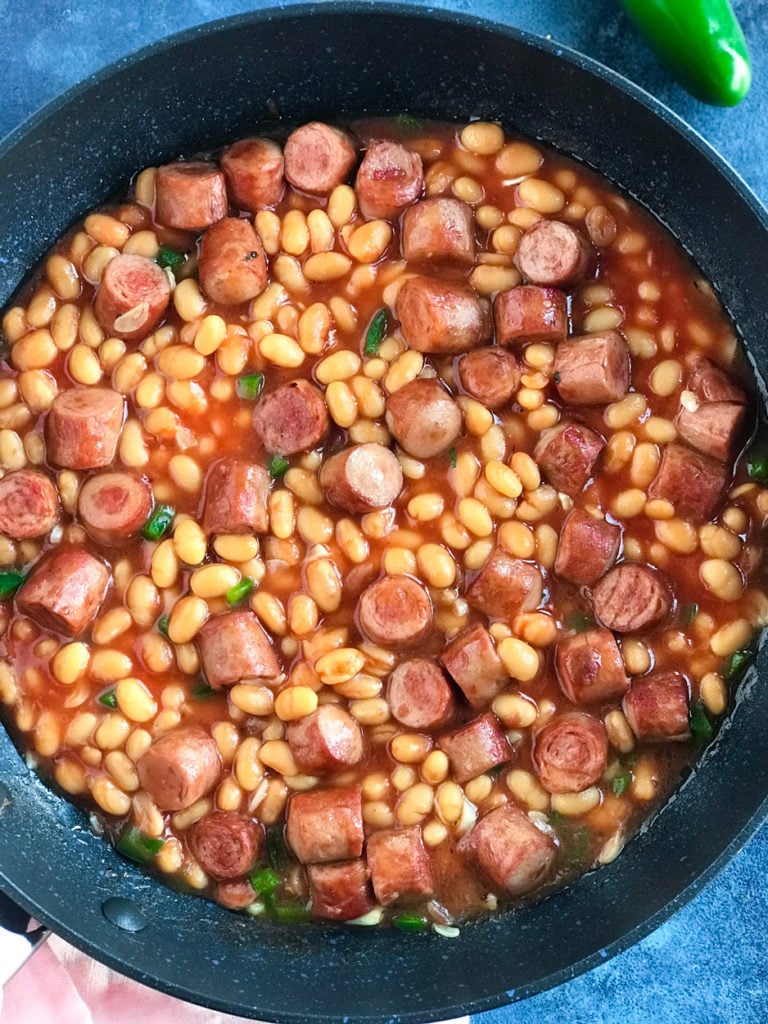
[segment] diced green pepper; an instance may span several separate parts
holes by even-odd
[[[253,401],[259,396],[264,384],[264,375],[258,372],[246,374],[239,377],[236,384],[236,392],[239,397],[248,400]]]
[[[225,598],[228,605],[237,605],[249,596],[254,589],[255,583],[252,578],[245,576],[230,588],[226,591]]]
[[[448,455],[449,464],[451,468],[456,468],[457,464],[457,451],[455,447],[451,447],[449,450]]]
[[[185,261],[185,256],[170,248],[165,247],[161,247],[158,252],[155,258],[156,263],[163,269],[168,268],[174,271]]]
[[[427,930],[427,921],[423,916],[413,913],[405,913],[397,914],[392,920],[392,926],[401,931],[411,933],[420,933]]]
[[[263,897],[272,896],[282,883],[280,876],[273,870],[269,868],[262,868],[250,875],[250,881],[256,893]]]
[[[274,903],[272,907],[270,908],[275,920],[286,923],[297,923],[306,922],[311,919],[310,913],[306,906],[298,904],[284,903]]]
[[[386,334],[388,322],[388,312],[386,307],[378,310],[371,321],[366,334],[364,346],[364,356],[372,358],[378,356],[379,351],[382,341]]]
[[[268,470],[272,478],[276,480],[283,477],[290,467],[289,460],[281,456],[271,456],[268,462]]]
[[[692,738],[695,744],[700,747],[704,747],[710,742],[714,735],[714,729],[706,713],[702,700],[692,701],[689,707],[689,726]]]
[[[683,625],[687,626],[691,625],[697,616],[699,611],[699,607],[697,603],[693,603],[685,606],[681,609],[681,620]]]
[[[162,615],[157,621],[156,626],[157,629],[166,639],[169,635],[169,615]]]
[[[725,663],[722,674],[725,681],[729,683],[732,682],[740,676],[752,662],[754,656],[752,651],[748,649],[741,649],[730,656]]]
[[[406,113],[400,113],[392,119],[402,128],[412,131],[420,131],[424,126],[424,122],[410,114]]]
[[[0,600],[5,600],[14,596],[17,591],[26,579],[26,573],[16,570],[0,571]]]
[[[146,539],[152,541],[157,541],[168,531],[173,521],[175,514],[175,510],[171,505],[161,504],[155,507],[151,515],[142,530],[142,536]]]
[[[146,836],[137,827],[129,827],[120,837],[116,845],[118,851],[133,860],[140,863],[148,863],[160,850],[164,844],[163,839]]]
[[[618,797],[622,796],[626,790],[632,779],[632,774],[628,770],[614,777],[611,784],[612,792]]]
[[[757,455],[747,460],[747,470],[750,477],[759,482],[768,482],[768,455]]]
[[[116,709],[118,705],[116,695],[114,689],[110,689],[100,695],[98,699],[99,703],[105,707],[112,709]]]
[[[193,697],[197,699],[206,699],[211,697],[215,692],[208,682],[206,680],[202,680],[192,688],[190,692]]]
[[[579,609],[575,609],[566,616],[565,624],[568,628],[577,632],[585,632],[594,626],[594,620],[586,613]]]

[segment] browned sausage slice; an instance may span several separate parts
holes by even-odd
[[[78,497],[78,514],[89,533],[97,542],[107,545],[118,545],[136,534],[148,519],[152,509],[153,499],[152,492],[146,480],[126,472],[112,472],[98,474],[90,478],[82,485]]]
[[[105,564],[80,548],[72,547],[58,547],[35,566],[18,593],[18,609],[44,628],[52,629],[69,637],[79,637],[88,629],[95,619],[105,595],[110,576]]]
[[[742,429],[747,411],[744,405],[728,402],[703,403],[694,409],[689,409],[681,405],[674,422],[680,436],[692,446],[707,455],[722,461],[728,461],[732,456],[743,433]]]
[[[370,836],[367,843],[367,855],[374,892],[380,904],[386,905],[402,897],[428,897],[434,894],[434,881],[429,854],[424,846],[420,826],[412,826],[399,829],[377,831]]]
[[[116,336],[124,340],[136,340],[146,337],[157,327],[165,314],[170,301],[171,289],[169,278],[162,268],[155,262],[142,256],[130,254],[119,254],[105,266],[97,291],[94,308],[98,321],[108,334]]]
[[[467,591],[466,596],[471,605],[491,618],[509,621],[522,612],[531,611],[540,604],[543,593],[543,581],[541,572],[537,566],[514,557],[501,548],[495,548]]]
[[[287,732],[287,739],[294,758],[301,771],[310,775],[352,767],[362,760],[364,749],[362,733],[359,725],[345,710],[333,704],[324,704],[306,716],[289,724]]]
[[[555,649],[555,666],[561,689],[570,701],[577,704],[589,704],[600,703],[620,697],[626,692],[629,684],[620,649],[613,635],[609,630],[593,629],[584,633],[566,638],[558,642]]]
[[[510,804],[492,810],[481,818],[459,842],[457,850],[476,865],[493,884],[515,896],[521,896],[542,885],[553,873],[556,860],[556,848],[552,839],[532,823],[523,811]]]
[[[224,218],[209,228],[202,237],[199,254],[199,276],[201,289],[208,299],[224,305],[235,305],[250,301],[263,291],[267,282],[267,268],[266,257],[260,240],[249,221],[233,218]]]
[[[370,911],[374,905],[370,884],[370,873],[365,859],[357,859],[334,864],[310,864],[307,869],[311,895],[311,908],[313,916],[328,920],[345,921],[361,917]]]
[[[602,405],[622,399],[628,391],[630,380],[630,360],[628,347],[622,336],[615,330],[583,336],[570,338],[558,345],[555,358],[553,378],[562,402],[572,405]]]
[[[48,413],[46,427],[47,455],[52,464],[71,469],[95,469],[109,465],[113,460],[123,422],[125,408],[123,397],[113,390],[106,388],[89,388],[62,391],[56,396]]]
[[[534,741],[533,760],[542,785],[551,793],[559,794],[580,792],[599,781],[607,766],[608,740],[603,724],[591,715],[573,712],[554,718],[537,733]]]
[[[500,764],[508,762],[514,754],[495,715],[487,713],[459,729],[439,737],[438,744],[449,758],[453,778],[461,785]]]
[[[722,463],[679,444],[670,444],[664,447],[658,472],[648,490],[649,498],[666,500],[672,504],[677,515],[698,520],[707,520],[713,516],[721,500],[729,478],[728,470]]]
[[[263,839],[262,829],[254,821],[238,813],[215,811],[191,826],[187,838],[190,850],[199,864],[208,875],[217,880],[230,880],[244,875],[253,868],[260,855]]]
[[[597,582],[592,593],[595,615],[606,628],[622,633],[638,632],[661,623],[670,614],[674,599],[668,584],[664,577],[648,565],[625,562],[613,568]]]
[[[454,712],[455,703],[451,688],[443,672],[432,659],[416,658],[401,662],[390,675],[387,686],[387,700],[394,718],[401,724],[411,729],[428,731],[447,724]]]
[[[192,726],[173,730],[156,739],[135,764],[142,788],[162,811],[176,811],[190,806],[207,794],[214,788],[221,772],[221,762],[216,744],[210,735],[199,727]]]
[[[336,128],[320,122],[312,122],[295,129],[289,136],[284,147],[285,177],[295,189],[312,194],[326,194],[345,181],[356,159],[356,152],[348,135]]]
[[[555,574],[578,585],[592,585],[613,565],[618,556],[622,534],[619,526],[598,518],[581,509],[573,509],[566,517],[561,528],[554,568]]]
[[[244,909],[256,901],[257,896],[249,879],[245,878],[220,882],[216,884],[214,891],[216,901],[228,909],[236,911]]]
[[[286,838],[296,857],[304,864],[324,863],[359,858],[362,852],[364,840],[361,789],[359,785],[342,788],[313,790],[309,792],[294,794],[289,801],[287,815]]]
[[[403,218],[402,243],[404,258],[410,262],[427,262],[443,260],[465,263],[474,263],[475,247],[472,207],[457,199],[446,197],[433,197],[414,204],[407,209]]]
[[[401,144],[390,140],[373,140],[368,147],[356,177],[355,187],[358,197],[361,211],[367,219],[394,219],[411,203],[420,198],[424,183],[423,170],[421,157]]]
[[[423,353],[450,354],[465,352],[477,346],[489,338],[491,325],[487,307],[469,284],[417,275],[407,280],[399,290],[395,305],[396,315],[400,322],[403,337],[410,348]]]
[[[557,489],[573,497],[581,493],[592,476],[598,459],[605,446],[605,441],[599,434],[582,424],[567,421],[543,431],[534,449],[534,458],[548,482]]]
[[[236,683],[243,679],[275,679],[282,671],[274,650],[266,634],[255,615],[248,611],[236,611],[211,617],[198,632],[197,637],[203,669],[210,686],[215,689]]]
[[[391,646],[414,644],[426,634],[432,623],[432,606],[428,593],[420,583],[405,575],[387,575],[364,590],[358,601],[357,615],[361,631],[373,642]]]
[[[724,369],[709,359],[702,358],[697,360],[691,368],[687,377],[686,386],[700,401],[708,403],[732,402],[742,405],[746,404],[746,396],[744,392]]]
[[[389,449],[378,443],[366,443],[348,448],[324,461],[319,473],[319,481],[326,493],[326,498],[333,505],[351,513],[363,513],[390,506],[400,493],[403,483],[402,469],[397,458]]]
[[[570,287],[586,279],[591,273],[595,263],[595,253],[587,239],[576,229],[561,221],[541,219],[528,228],[521,237],[515,256],[515,263],[524,279],[532,284],[557,288]]]
[[[386,398],[386,421],[390,430],[402,448],[409,454],[417,458],[429,458],[447,450],[459,436],[462,426],[461,410],[444,386],[434,378],[424,378],[411,381]]]
[[[224,175],[214,164],[197,161],[173,163],[158,168],[156,178],[156,197],[155,218],[158,224],[171,228],[192,231],[202,230],[227,216],[227,195]]]
[[[267,504],[270,479],[268,473],[263,467],[238,459],[227,459],[214,463],[206,473],[205,494],[202,517],[204,530],[211,534],[247,534],[264,532],[268,527]]]
[[[483,347],[469,353],[461,358],[458,365],[459,379],[464,390],[488,408],[493,410],[501,407],[511,400],[517,389],[520,375],[517,361],[513,355],[505,350],[497,347]]]
[[[26,539],[39,537],[47,534],[59,519],[59,504],[56,490],[52,482],[42,473],[32,470],[22,469],[8,474],[0,480],[0,532],[14,539]]]
[[[689,688],[686,678],[677,672],[658,672],[633,680],[622,705],[629,724],[639,740],[647,742],[663,742],[671,740],[686,740],[689,735]]]
[[[327,434],[329,423],[325,401],[318,389],[305,380],[296,380],[277,388],[260,400],[254,411],[254,427],[266,450],[271,454],[287,456],[316,447]]]
[[[220,160],[234,205],[254,213],[261,209],[275,206],[280,200],[284,191],[284,163],[282,150],[276,142],[263,138],[245,138],[233,144],[222,153]]]
[[[440,656],[440,660],[447,671],[460,688],[471,705],[476,708],[486,705],[502,690],[510,679],[497,652],[490,634],[482,625],[478,623],[463,630],[446,645]]]
[[[545,288],[532,285],[522,285],[497,293],[493,303],[493,309],[497,344],[504,345],[535,343],[556,343],[565,340],[568,323],[565,293],[556,288]]]

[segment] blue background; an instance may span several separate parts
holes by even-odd
[[[686,1021],[698,1024],[764,1024],[768,1018],[768,957],[765,940],[768,912],[768,826],[764,826],[743,852],[689,905],[644,941],[583,977],[526,1001],[475,1019],[482,1024],[539,1024],[564,1018],[571,1024],[675,1024]],[[242,13],[268,4],[239,0],[89,0],[0,0],[2,99],[0,103],[0,137],[38,107],[90,73],[144,45],[176,31],[229,14]],[[755,79],[751,95],[735,110],[718,110],[699,104],[672,82],[612,0],[438,0],[430,6],[478,14],[547,36],[591,55],[639,84],[679,113],[731,162],[764,202],[768,203],[768,62],[763,48],[768,22],[768,0],[735,0],[752,51]]]

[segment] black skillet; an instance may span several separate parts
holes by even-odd
[[[429,14],[415,7],[327,4],[240,16],[176,36],[116,65],[68,93],[13,134],[0,148],[0,300],[4,303],[61,232],[89,209],[122,190],[137,168],[225,143],[251,132],[255,122],[279,114],[296,121],[389,112],[461,120],[482,115],[552,144],[599,169],[655,212],[696,258],[705,276],[715,283],[758,365],[768,356],[768,218],[740,180],[694,133],[645,93],[589,59],[509,29],[451,14]],[[281,1022],[441,1019],[502,1005],[567,980],[638,940],[694,895],[752,834],[768,810],[768,689],[757,682],[768,661],[763,648],[712,748],[672,799],[614,863],[532,907],[463,928],[458,940],[360,928],[286,927],[249,919],[195,898],[179,896],[143,875],[91,833],[86,817],[41,785],[0,730],[0,886],[44,924],[111,967],[181,998],[233,1013]]]

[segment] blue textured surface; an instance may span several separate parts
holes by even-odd
[[[547,993],[476,1019],[484,1024],[524,1024],[566,1018],[570,1024],[683,1024],[759,1024],[768,1020],[768,956],[765,950],[765,929],[768,918],[768,829],[767,825],[703,893],[650,937],[591,973]],[[3,102],[0,106],[0,135],[4,135],[41,104],[93,71],[149,42],[204,21],[267,5],[243,0],[136,0],[124,4],[108,0],[28,0],[0,0],[0,20],[3,26],[2,58]],[[768,203],[768,83],[760,27],[768,23],[768,0],[741,0],[735,4],[752,48],[755,76],[752,93],[740,107],[726,111],[709,108],[688,97],[661,68],[611,0],[441,0],[429,6],[458,10],[500,20],[555,39],[595,57],[647,89],[685,118],[733,164],[764,202]],[[499,956],[514,957],[514,950],[499,950]]]

